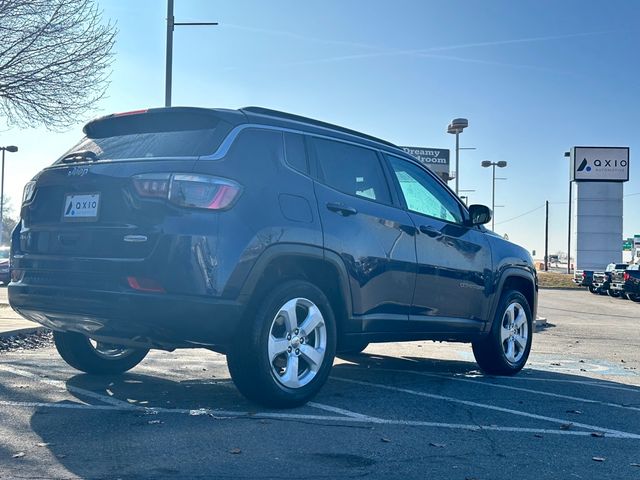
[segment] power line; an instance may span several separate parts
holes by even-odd
[[[497,222],[496,225],[504,224],[505,223],[510,222],[517,219],[532,213],[545,207],[545,203],[531,210],[511,218],[500,222]]]

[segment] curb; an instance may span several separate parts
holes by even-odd
[[[44,327],[29,327],[25,328],[17,329],[6,331],[0,332],[0,338],[7,338],[16,336],[21,335],[29,335],[46,332],[48,329]]]

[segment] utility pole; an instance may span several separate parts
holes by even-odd
[[[166,61],[165,84],[165,107],[171,107],[172,85],[172,70],[173,48],[173,34],[175,26],[214,26],[218,25],[218,22],[175,22],[174,15],[174,0],[167,0],[167,12]]]
[[[574,171],[570,170],[569,191],[568,214],[568,226],[567,259],[567,273],[570,274],[571,272],[571,233],[572,197],[572,182],[571,177]],[[571,158],[571,152],[565,152],[564,155],[565,158]],[[573,164],[570,160],[570,169],[574,168]]]
[[[545,225],[545,252],[544,256],[545,268],[544,267],[545,272],[548,271],[548,264],[549,260],[548,249],[548,242],[549,236],[548,238],[549,218],[549,201],[544,202],[546,206]]]

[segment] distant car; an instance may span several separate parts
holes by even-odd
[[[592,288],[593,277],[594,273],[592,270],[576,270],[574,273],[573,282],[579,286],[583,286],[588,287],[591,292],[596,293]]]
[[[608,290],[609,295],[613,297],[619,297],[624,296],[624,285],[625,281],[624,274],[628,267],[628,264],[624,263],[619,264],[615,264],[615,268],[610,271],[610,284]]]
[[[635,264],[628,267],[623,274],[624,281],[623,286],[624,295],[631,300],[635,302],[640,302],[640,265]]]
[[[4,285],[8,285],[10,278],[9,257],[10,251],[10,247],[6,246],[2,246],[0,249],[0,280]]]
[[[604,272],[594,272],[592,285],[593,291],[590,286],[590,290],[593,293],[607,294],[613,297],[619,297],[621,292],[617,289],[612,290],[610,287],[611,283],[612,272],[616,270],[623,271],[627,268],[627,264],[623,264],[609,263]]]

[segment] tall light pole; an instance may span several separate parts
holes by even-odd
[[[0,147],[0,149],[2,152],[1,175],[0,186],[0,243],[2,242],[3,230],[3,215],[4,193],[4,169],[5,155],[5,151],[12,153],[18,152],[18,146],[7,146],[5,147]]]
[[[167,24],[166,57],[165,93],[165,107],[171,107],[172,75],[173,42],[173,34],[175,26],[189,26],[218,25],[218,22],[175,22],[173,13],[174,9],[174,0],[167,0]]]
[[[568,220],[568,225],[567,256],[567,273],[570,274],[571,272],[571,233],[572,197],[572,187],[571,174],[570,172],[569,187],[569,197]],[[568,152],[564,152],[564,157],[571,159],[571,152],[567,151]],[[570,162],[570,168],[573,169],[574,167],[572,162]]]
[[[493,170],[492,181],[492,231],[495,231],[495,179],[496,181],[495,170],[496,166],[500,168],[503,168],[507,166],[507,162],[505,161],[494,162],[488,161],[482,161],[480,166],[487,168],[491,166]]]
[[[459,186],[459,149],[460,151],[459,142],[459,135],[464,129],[468,127],[468,120],[464,118],[456,118],[451,121],[447,128],[447,133],[451,134],[455,134],[456,138],[456,164],[455,187],[455,192],[458,196]]]

